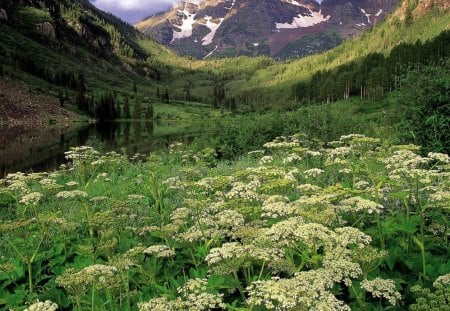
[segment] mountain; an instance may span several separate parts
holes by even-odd
[[[189,0],[183,1],[172,9],[152,16],[135,25],[138,29],[182,54],[203,58],[213,56],[230,56],[245,55],[249,56],[268,55],[278,58],[300,57],[330,49],[338,45],[344,40],[357,36],[380,21],[395,8],[399,0],[325,0],[321,1],[305,0]]]
[[[0,93],[17,94],[6,97],[1,95],[0,102],[4,109],[0,113],[0,119],[12,121],[31,120],[26,113],[14,113],[14,111],[27,111],[31,113],[37,109],[47,107],[45,103],[56,102],[57,107],[48,107],[49,114],[58,114],[65,115],[58,102],[58,96],[66,109],[82,112],[96,117],[102,102],[112,92],[116,94],[130,92],[136,83],[140,90],[145,88],[146,92],[154,94],[160,77],[159,67],[146,62],[161,53],[168,53],[164,47],[150,40],[131,25],[112,15],[99,10],[87,0],[2,0],[0,4],[0,75],[9,81],[1,85]],[[21,82],[25,82],[29,89],[34,103],[32,108],[24,107],[20,100],[23,87]],[[42,95],[53,97],[54,101],[43,99]],[[38,88],[38,93],[31,91]],[[44,115],[44,122],[48,122]]]

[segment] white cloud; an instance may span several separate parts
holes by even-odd
[[[145,1],[141,0],[96,0],[92,2],[94,2],[96,6],[103,9],[120,10],[137,10],[146,9],[159,8],[163,6],[169,6],[174,4],[178,2],[178,0],[150,0]]]
[[[145,17],[167,9],[175,4],[180,2],[180,0],[91,0],[92,3],[100,9],[114,14],[129,22],[135,22]]]

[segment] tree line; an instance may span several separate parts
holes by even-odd
[[[431,41],[421,42],[417,42],[413,44],[406,43],[402,43],[395,47],[386,58],[382,53],[371,53],[359,61],[354,61],[340,66],[332,70],[323,71],[319,71],[314,74],[309,81],[302,81],[295,84],[293,88],[293,97],[299,102],[303,103],[326,102],[332,102],[341,99],[347,99],[351,96],[357,96],[368,99],[373,101],[381,99],[386,93],[401,88],[402,77],[412,68],[427,65],[439,65],[444,60],[450,56],[450,31],[445,31]]]

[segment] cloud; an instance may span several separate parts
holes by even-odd
[[[117,16],[130,23],[134,23],[146,17],[161,11],[166,10],[171,7],[177,3],[181,0],[91,0],[92,3],[100,9],[104,11],[109,12]]]

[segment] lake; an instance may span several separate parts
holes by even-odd
[[[0,178],[8,173],[20,171],[26,172],[33,171],[50,171],[56,169],[65,162],[64,154],[71,147],[85,145],[90,145],[105,151],[125,151],[130,156],[136,153],[146,153],[163,148],[176,141],[185,142],[191,141],[202,129],[197,125],[191,123],[179,121],[118,121],[87,124],[77,127],[63,127],[51,126],[39,130],[23,125],[0,126]]]

